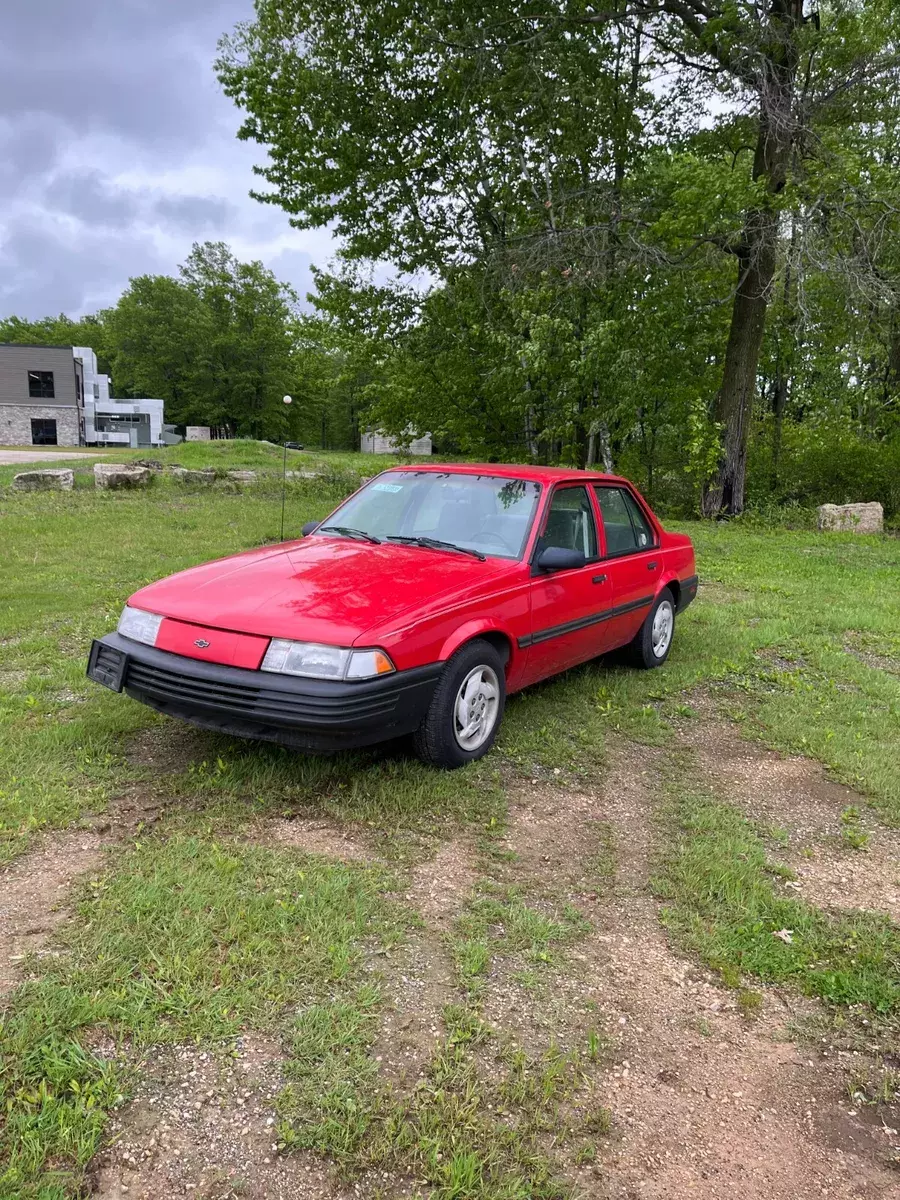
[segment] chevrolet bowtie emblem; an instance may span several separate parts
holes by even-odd
[[[210,642],[202,638],[194,640],[194,645],[199,648],[209,648]]]

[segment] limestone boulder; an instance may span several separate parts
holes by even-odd
[[[818,530],[823,531],[853,532],[863,534],[883,532],[883,508],[880,502],[865,502],[840,505],[826,504],[818,507]]]
[[[184,484],[200,486],[211,486],[215,480],[215,471],[211,469],[189,469],[181,467],[173,467],[171,471],[172,477]]]
[[[12,485],[14,489],[25,491],[49,490],[68,491],[74,488],[74,472],[70,469],[45,469],[19,473],[14,476]]]
[[[232,481],[244,485],[251,485],[256,483],[258,478],[256,471],[250,470],[244,470],[232,469],[227,471],[227,478]]]
[[[148,468],[136,466],[129,464],[116,464],[103,462],[94,464],[95,486],[100,489],[109,490],[117,490],[139,488],[149,486],[153,477],[152,473]]]

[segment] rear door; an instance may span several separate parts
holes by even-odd
[[[599,568],[599,541],[593,504],[586,485],[556,487],[550,498],[543,520],[543,526],[535,548],[534,558],[545,548],[556,546],[585,553],[586,565],[575,569],[550,573],[534,573],[531,586],[532,631],[529,638],[519,640],[528,644],[526,682],[549,676],[601,654],[607,638],[607,614],[612,602],[612,589],[608,574]]]
[[[609,622],[607,650],[628,643],[639,630],[652,604],[662,567],[662,559],[656,531],[635,496],[623,485],[595,484],[594,488],[602,519],[605,555],[602,566],[611,579],[613,614]]]

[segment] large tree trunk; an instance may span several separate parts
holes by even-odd
[[[703,511],[704,516],[741,513],[744,505],[747,452],[759,358],[765,325],[769,291],[774,273],[774,218],[758,213],[756,236],[739,256],[739,277],[734,301],[722,383],[717,396],[714,418],[721,428],[722,449],[717,473],[704,490]],[[772,229],[759,228],[772,224]]]
[[[702,508],[704,516],[738,515],[744,508],[747,452],[759,360],[771,288],[775,273],[778,230],[777,196],[785,187],[793,142],[793,97],[798,58],[798,34],[803,22],[803,0],[772,0],[766,49],[757,83],[760,103],[759,129],[752,178],[765,183],[768,200],[747,213],[740,245],[737,250],[738,276],[721,386],[717,396],[714,416],[721,429],[721,452],[717,470],[704,489]]]

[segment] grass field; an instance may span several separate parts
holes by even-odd
[[[280,1157],[311,1150],[377,1194],[376,1180],[405,1178],[439,1197],[565,1196],[601,1154],[609,1115],[595,1084],[606,1036],[590,1030],[528,1046],[487,1018],[494,984],[504,971],[526,995],[551,984],[600,921],[558,879],[519,875],[508,841],[510,799],[529,781],[564,797],[600,788],[613,749],[661,763],[647,894],[655,893],[671,941],[734,989],[748,1015],[768,986],[790,987],[824,1005],[816,1018],[847,1031],[866,1020],[883,1030],[876,1050],[889,1053],[900,1008],[900,932],[884,914],[826,911],[786,888],[794,876],[780,863],[779,835],[700,777],[682,734],[710,711],[751,742],[813,759],[860,797],[842,826],[846,855],[866,856],[868,839],[900,829],[900,642],[897,631],[900,541],[725,525],[684,525],[697,544],[701,596],[680,621],[672,656],[662,672],[640,673],[601,659],[511,700],[496,752],[463,773],[434,774],[396,748],[320,759],[170,726],[155,713],[88,683],[83,674],[90,638],[113,627],[129,592],[163,574],[278,537],[281,449],[260,444],[178,446],[157,456],[186,466],[251,467],[264,472],[255,487],[190,488],[161,476],[146,493],[96,493],[88,464],[78,465],[72,494],[18,494],[6,487],[17,468],[0,468],[0,764],[0,863],[27,862],[53,830],[109,830],[107,847],[90,876],[75,882],[75,911],[53,936],[54,955],[30,959],[5,1011],[0,1078],[8,1121],[0,1134],[0,1195],[49,1198],[79,1194],[112,1112],[140,1085],[143,1049],[168,1044],[222,1048],[252,1029],[277,1038],[284,1049],[283,1086],[276,1113]],[[439,1031],[413,1091],[394,1088],[371,1051],[392,1000],[393,958],[422,937],[423,917],[407,894],[423,863],[460,838],[470,847],[469,888],[431,943],[448,961]],[[385,466],[383,457],[294,455],[322,476],[289,483],[287,533],[327,511],[359,478]],[[356,838],[366,855],[351,862],[276,843],[263,830],[310,817]],[[614,831],[595,845],[583,870],[600,905],[623,840]],[[121,823],[123,798],[153,799],[152,822]],[[119,1049],[111,1055],[95,1052],[101,1034]]]

